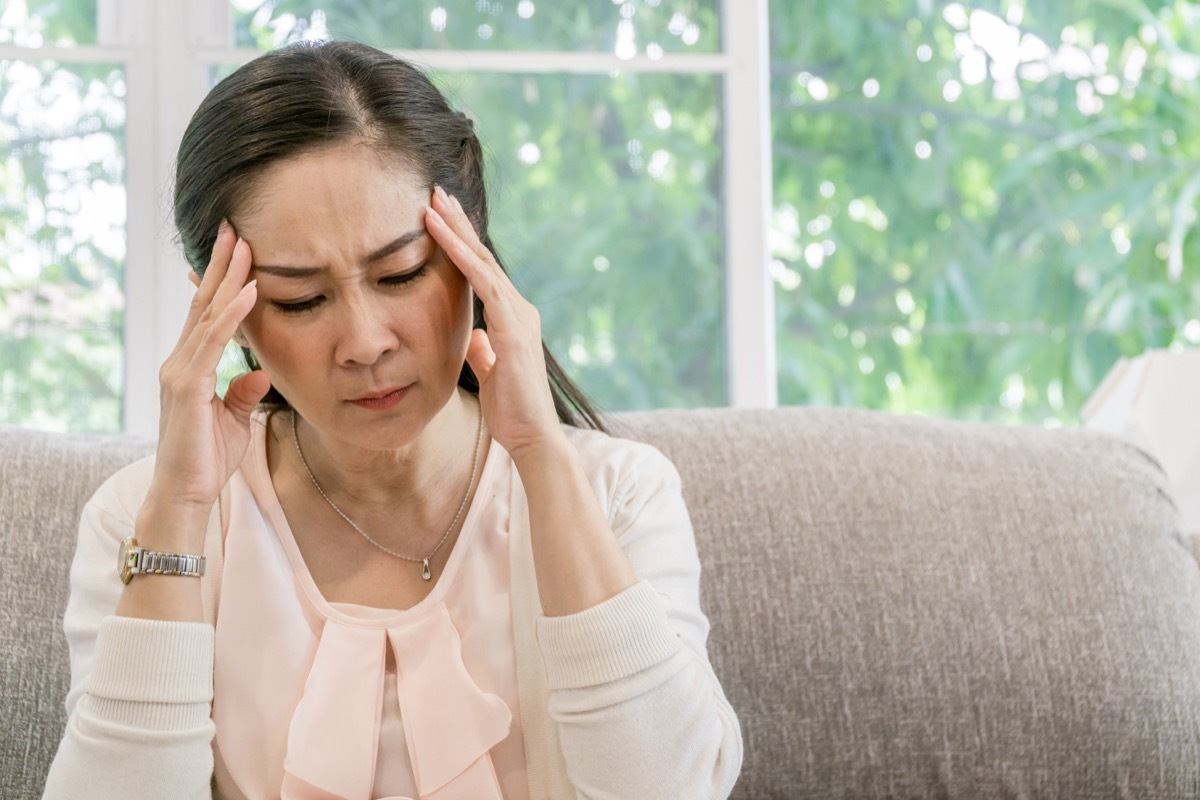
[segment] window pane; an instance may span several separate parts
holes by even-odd
[[[121,66],[106,64],[70,65],[0,61],[0,238],[0,422],[62,430],[117,431],[121,429],[123,372],[123,268],[125,253],[124,134],[124,74]]]
[[[545,341],[570,376],[598,403],[609,410],[726,404],[723,296],[723,223],[717,77],[649,74],[619,76],[452,74],[436,78],[453,103],[475,118],[487,161],[492,239],[520,291],[540,308]],[[223,362],[223,382],[244,367],[232,348]],[[232,72],[232,68],[214,69],[214,81]]]
[[[97,40],[97,0],[5,0],[0,6],[0,44],[13,44],[30,47],[47,45],[64,46],[79,44],[95,44]]]
[[[232,0],[237,45],[269,49],[290,40],[307,36],[349,38],[383,48],[408,49],[607,51],[626,57],[674,52],[715,52],[719,49],[718,0],[641,0],[615,3],[611,0],[578,0],[568,3],[540,0],[422,0],[400,3],[393,0]]]
[[[960,417],[1054,424],[1075,422],[1079,409],[1116,358],[1152,347],[1200,341],[1197,241],[1193,228],[1197,86],[1178,52],[1195,52],[1200,32],[1175,5],[1154,3],[1161,29],[1122,9],[1075,0],[1054,4],[1007,3],[1002,15],[967,4],[911,1],[886,5],[860,2],[771,3],[775,215],[773,229],[774,275],[777,285],[781,402],[845,404]]]
[[[617,77],[577,75],[458,75],[445,78],[447,92],[478,121],[479,134],[491,158],[491,235],[518,287],[540,308],[546,342],[567,371],[600,404],[610,409],[725,404],[722,249],[723,245],[718,111],[719,80],[711,76],[623,75]]]

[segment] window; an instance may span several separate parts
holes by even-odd
[[[708,405],[842,404],[953,417],[1053,425],[1068,424],[1117,356],[1200,342],[1200,295],[1193,230],[1200,169],[1193,154],[1200,33],[1177,4],[982,3],[686,0],[413,0],[214,0],[146,5],[134,0],[10,0],[0,12],[0,197],[0,421],[59,429],[156,431],[157,368],[175,341],[189,293],[169,214],[171,160],[189,115],[215,80],[261,51],[295,38],[331,35],[366,41],[422,63],[477,124],[489,155],[493,237],[518,286],[541,308],[547,342],[570,373],[607,409]]]
[[[771,4],[774,215],[772,274],[777,287],[780,401],[845,404],[963,418],[1055,425],[1070,423],[1115,359],[1146,348],[1199,343],[1197,241],[1192,231],[1200,165],[1192,154],[1196,120],[1197,30],[1184,7],[1163,3],[1098,5],[1093,3],[794,3],[778,0]]]
[[[330,35],[367,41],[425,65],[454,101],[476,120],[489,157],[493,238],[520,289],[542,309],[546,340],[564,366],[603,407],[614,409],[682,405],[722,405],[750,390],[768,403],[773,386],[759,334],[735,335],[737,314],[765,319],[770,289],[760,268],[732,279],[726,268],[741,247],[743,264],[764,261],[766,173],[738,176],[723,159],[728,137],[766,136],[761,109],[731,124],[723,108],[739,82],[759,79],[720,49],[742,22],[723,27],[718,0],[594,0],[569,4],[470,0],[397,4],[380,0],[208,0],[185,4],[155,4],[148,18],[129,0],[19,1],[6,7],[0,56],[23,66],[86,44],[86,57],[108,56],[117,72],[110,80],[126,95],[128,139],[114,140],[121,153],[133,153],[122,187],[129,218],[124,233],[129,252],[110,253],[114,309],[94,328],[96,347],[76,358],[90,369],[110,362],[104,416],[62,386],[62,406],[42,414],[11,406],[4,421],[58,428],[155,432],[157,409],[157,368],[176,340],[189,293],[169,216],[170,172],[176,142],[196,105],[216,79],[263,50],[300,37]],[[58,334],[0,321],[0,342],[14,352],[19,341],[42,348],[34,362],[6,355],[3,383],[37,409],[76,351],[49,350]],[[55,292],[82,249],[50,254],[29,272],[41,292]],[[762,235],[734,227],[725,210],[755,185]],[[85,19],[85,34],[48,35],[66,17]],[[95,172],[75,170],[73,179],[96,190]],[[52,116],[41,97],[28,117]],[[42,223],[30,216],[13,224],[31,230]],[[17,295],[5,286],[4,306],[14,306]],[[10,247],[29,252],[29,244],[10,238]],[[729,296],[749,295],[730,312]],[[748,358],[730,358],[730,347],[749,353]],[[736,380],[749,366],[758,378]],[[76,238],[91,243],[89,227]],[[93,297],[92,283],[79,293]]]
[[[234,40],[264,50],[304,36],[352,38],[386,49],[408,51],[416,62],[427,64],[452,103],[472,115],[488,155],[492,238],[518,286],[541,309],[546,342],[566,369],[603,408],[647,408],[668,405],[721,405],[726,402],[722,264],[723,246],[720,80],[709,68],[696,72],[601,70],[588,65],[594,54],[603,54],[613,67],[637,56],[660,61],[678,53],[714,51],[718,34],[716,2],[570,3],[432,2],[400,5],[382,0],[276,2],[233,0]],[[460,71],[443,50],[500,55],[483,69]]]
[[[74,4],[68,13],[43,14],[37,4],[9,3],[0,17],[0,42],[26,47],[51,45],[55,54],[35,60],[18,60],[0,56],[0,208],[0,422],[55,428],[113,430],[120,429],[124,379],[123,330],[125,235],[125,76],[122,64],[110,62],[87,45],[96,41],[95,2]]]

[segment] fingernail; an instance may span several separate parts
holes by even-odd
[[[440,199],[444,202],[449,202],[449,197],[443,188],[439,185],[435,185],[435,193],[439,199]]]
[[[444,221],[438,212],[429,206],[425,206],[425,214],[427,218],[437,224],[444,224]]]
[[[219,223],[218,232],[218,238],[225,236],[232,228],[228,220],[223,218]]]
[[[457,211],[462,212],[463,210],[461,204],[456,197],[450,197],[449,199],[451,204]]]

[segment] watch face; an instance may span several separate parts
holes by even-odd
[[[128,584],[131,580],[133,574],[131,569],[130,558],[136,545],[135,539],[131,537],[126,539],[121,543],[118,553],[119,558],[118,567],[118,574],[121,580],[124,584]]]

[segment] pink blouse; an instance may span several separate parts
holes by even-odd
[[[493,441],[461,532],[443,572],[429,595],[413,607],[400,611],[329,602],[322,597],[301,556],[270,479],[266,459],[265,425],[257,424],[251,457],[230,483],[231,493],[250,492],[254,503],[231,501],[216,627],[213,706],[216,795],[229,800],[416,800],[529,800],[518,696],[511,612],[508,544],[511,461],[504,449]]]

